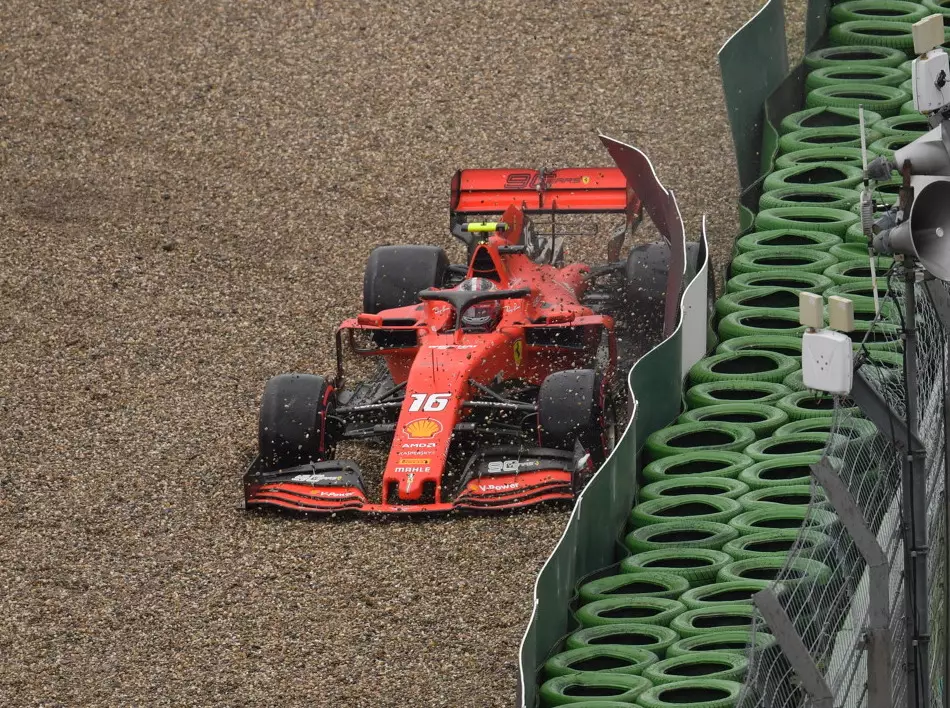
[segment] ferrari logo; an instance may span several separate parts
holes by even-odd
[[[582,183],[586,185],[587,184],[590,182],[590,177],[585,175],[585,176],[582,177]]]
[[[514,362],[516,367],[520,367],[522,361],[523,355],[523,348],[524,342],[520,338],[514,342],[513,349],[513,356]]]

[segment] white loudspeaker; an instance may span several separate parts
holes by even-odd
[[[873,245],[877,252],[906,254],[918,260],[925,269],[941,280],[950,280],[950,180],[931,181],[916,192],[910,211],[899,225],[875,235]]]
[[[910,160],[913,174],[922,175],[950,177],[950,153],[947,148],[950,144],[950,126],[946,120],[939,125],[911,143],[894,152],[893,163],[899,172],[905,161]]]

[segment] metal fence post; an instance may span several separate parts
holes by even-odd
[[[889,605],[889,580],[890,572],[885,554],[873,532],[868,527],[860,508],[828,459],[824,458],[810,467],[838,515],[839,519],[851,537],[868,566],[869,580],[869,625],[867,629],[867,674],[868,708],[891,708],[891,688],[890,677],[891,655],[889,627],[890,610]]]

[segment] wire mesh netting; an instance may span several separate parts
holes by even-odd
[[[921,647],[910,642],[916,631],[906,609],[905,519],[927,524],[928,541],[927,575],[931,631],[928,672],[930,705],[943,705],[947,633],[947,572],[946,405],[948,365],[948,333],[942,328],[936,305],[950,300],[946,282],[916,282],[917,373],[908,381],[904,364],[904,274],[900,264],[880,278],[880,317],[861,323],[851,335],[855,343],[855,366],[891,409],[890,430],[877,429],[848,398],[838,398],[830,423],[832,435],[823,455],[846,487],[885,556],[886,568],[871,569],[837,515],[827,516],[834,509],[813,477],[813,495],[803,526],[823,534],[820,544],[799,542],[788,554],[786,562],[770,586],[829,688],[835,707],[856,708],[869,703],[868,658],[873,603],[886,602],[887,626],[879,629],[889,640],[889,705],[906,705],[913,666],[919,659]],[[788,708],[812,703],[792,665],[777,645],[758,650],[754,635],[750,644],[750,666],[740,705]],[[918,436],[926,448],[925,462],[916,473],[926,476],[926,509],[914,509],[907,491],[906,457],[893,442],[906,418],[908,383],[916,390]],[[769,631],[759,613],[753,623],[754,633]]]

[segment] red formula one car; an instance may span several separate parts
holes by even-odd
[[[618,168],[531,170],[464,170],[453,180],[451,230],[467,247],[467,264],[451,266],[443,248],[417,245],[383,246],[371,251],[365,271],[363,313],[342,323],[337,332],[337,371],[334,378],[303,374],[281,374],[268,382],[260,405],[259,454],[244,476],[245,507],[270,506],[308,512],[433,512],[514,508],[549,500],[572,500],[611,450],[626,408],[623,394],[618,395],[618,330],[631,307],[629,293],[642,302],[644,278],[658,282],[640,246],[621,258],[622,245],[641,219],[642,205]],[[530,215],[613,213],[623,215],[609,240],[607,265],[566,264],[562,238],[552,229],[541,234]],[[389,455],[374,495],[357,462],[335,458],[336,446],[350,441],[377,442]],[[344,359],[353,356],[376,362],[375,373],[350,386],[344,376]],[[500,215],[498,221],[466,221],[472,216]],[[662,288],[655,307],[663,308]]]

